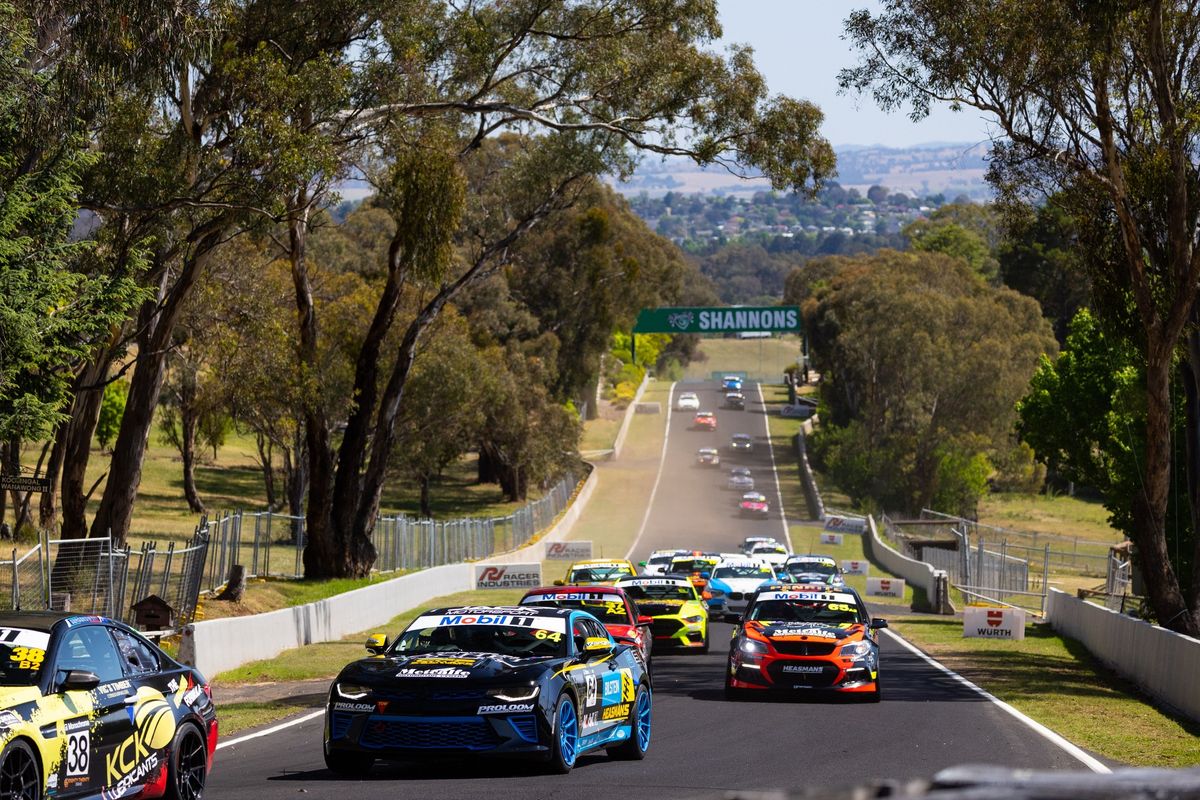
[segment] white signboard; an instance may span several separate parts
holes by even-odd
[[[835,545],[839,546],[843,544],[843,535],[839,533],[831,533],[825,532],[820,535],[820,544]]]
[[[1025,639],[1025,610],[1001,607],[966,606],[963,613],[964,638],[985,638],[1015,640],[1019,641]]]
[[[867,577],[867,591],[868,595],[879,596],[894,597],[903,598],[905,589],[905,582],[903,579],[889,578],[877,578]]]
[[[830,515],[826,517],[824,528],[827,531],[832,531],[846,533],[853,533],[860,534],[865,532],[866,528],[866,521],[864,517],[860,517],[840,515]]]
[[[542,585],[541,563],[528,563],[526,564],[487,565],[475,565],[475,589],[526,588],[534,588]]]
[[[545,559],[550,560],[559,560],[570,561],[585,560],[593,558],[593,547],[591,541],[565,541],[563,542],[546,542],[545,547]]]
[[[869,562],[864,560],[842,560],[841,567],[844,574],[853,575],[869,575]]]

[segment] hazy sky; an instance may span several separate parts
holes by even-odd
[[[943,107],[919,124],[912,123],[904,112],[884,113],[869,96],[838,95],[836,72],[857,62],[849,42],[841,40],[844,20],[854,8],[878,8],[874,0],[718,0],[726,42],[747,44],[754,48],[756,64],[767,79],[770,91],[816,102],[825,114],[823,133],[832,144],[906,146],[927,142],[979,142],[987,139],[987,125],[976,111],[951,112]]]

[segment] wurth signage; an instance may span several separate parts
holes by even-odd
[[[867,577],[867,595],[903,598],[905,589],[905,582],[903,579],[891,578],[875,578]]]
[[[963,619],[964,627],[963,638],[987,638],[1019,641],[1025,638],[1025,618],[1026,612],[1022,609],[1003,607],[969,606],[964,609]]]
[[[527,564],[488,565],[475,565],[475,589],[528,588],[537,587],[542,584],[541,563],[529,563]]]
[[[853,575],[869,575],[869,562],[862,560],[842,560],[841,567],[844,574]]]

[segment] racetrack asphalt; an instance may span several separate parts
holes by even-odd
[[[1027,769],[1084,769],[1078,760],[982,696],[885,636],[881,636],[882,703],[874,704],[816,697],[779,701],[725,701],[722,693],[723,675],[731,625],[714,622],[708,655],[654,653],[654,718],[651,747],[644,762],[614,761],[602,753],[583,756],[569,776],[545,775],[537,763],[482,760],[424,760],[418,763],[378,763],[363,780],[343,779],[324,769],[321,717],[218,751],[206,797],[221,800],[294,798],[300,793],[315,798],[521,798],[588,798],[619,795],[622,800],[719,797],[724,790],[814,789],[926,778],[951,765],[982,764]],[[642,560],[652,549],[678,547],[733,551],[746,535],[783,535],[767,439],[766,417],[755,385],[747,384],[745,411],[720,408],[722,395],[715,383],[679,384],[674,392],[697,391],[703,409],[718,412],[717,432],[691,430],[692,412],[673,412],[661,481],[634,557]],[[757,489],[771,501],[771,516],[765,520],[739,518],[734,493],[723,488],[731,462],[752,467]],[[747,432],[755,438],[754,453],[735,459],[727,455],[730,435]],[[694,466],[697,448],[719,446],[724,462],[719,470]],[[792,463],[789,454],[775,453],[783,469]]]

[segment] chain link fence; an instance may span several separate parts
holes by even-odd
[[[400,515],[382,515],[377,518],[371,538],[377,552],[374,570],[380,572],[423,569],[440,565],[480,559],[521,547],[546,528],[569,506],[581,479],[572,472],[559,480],[538,500],[532,501],[506,516],[444,520],[418,519]],[[226,583],[230,568],[237,563],[245,567],[247,577],[304,577],[303,553],[307,538],[304,518],[267,511],[248,512],[240,510],[220,513],[208,523],[211,536],[211,552],[201,588],[211,592]]]
[[[7,610],[45,610],[102,615],[146,629],[134,607],[155,597],[167,605],[165,623],[152,626],[157,630],[177,630],[191,622],[194,616],[208,551],[209,537],[207,520],[202,520],[190,540],[184,544],[145,542],[139,547],[113,547],[110,538],[55,540],[43,535],[40,542],[20,557],[13,550],[12,559],[0,561],[0,608]]]

